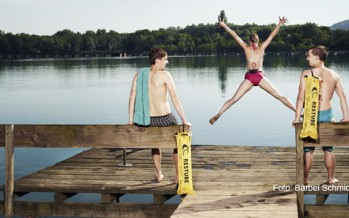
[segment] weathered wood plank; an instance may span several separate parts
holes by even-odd
[[[296,140],[296,184],[301,185],[305,184],[304,183],[304,153],[303,146],[304,148],[304,143],[300,138],[299,136],[301,131],[301,124],[296,124],[295,138]],[[304,216],[304,192],[300,191],[296,191],[297,199],[297,204],[298,216],[299,218],[303,218]]]
[[[87,147],[112,148],[176,148],[175,136],[175,133],[183,129],[181,125],[165,127],[142,127],[131,125],[15,125],[14,130],[14,147],[21,147]],[[2,135],[5,134],[0,130],[0,146],[3,146],[3,139]]]
[[[5,128],[5,138],[4,136],[5,144],[5,194],[4,192],[5,198],[5,217],[12,217],[13,215],[13,210],[14,188],[14,130],[14,126],[12,125],[6,125]]]
[[[347,205],[323,205],[319,206],[315,205],[305,205],[306,216],[305,217],[311,218],[326,217],[345,218],[347,218],[349,213],[349,206]]]
[[[217,192],[212,190],[213,193],[203,192],[204,191],[198,192],[194,195],[187,195],[181,203],[178,208],[171,217],[226,217],[297,217],[296,198],[295,193],[283,193],[268,191],[258,191],[250,189],[244,193],[242,191],[238,191],[232,194],[223,194],[223,192]]]
[[[348,146],[349,144],[349,123],[345,122],[341,123],[337,123],[319,123],[318,126],[318,133],[319,137],[317,141],[314,143],[304,143],[305,148],[306,147],[313,146]],[[300,126],[298,129],[303,127],[298,124],[296,125]]]
[[[124,181],[118,184],[77,184],[64,182],[62,183],[55,183],[47,184],[39,183],[36,185],[27,181],[20,183],[15,183],[15,192],[54,192],[77,193],[113,193],[117,194],[120,193],[125,194],[129,193],[146,194],[176,194],[176,185],[171,181],[165,181],[160,184],[156,184],[153,182],[146,181],[144,182],[131,182]]]
[[[48,216],[56,216],[75,217],[78,215],[82,217],[112,217],[127,218],[132,217],[137,218],[160,217],[170,217],[173,212],[177,207],[177,204],[162,204],[158,205],[152,204],[134,204],[118,203],[106,204],[84,203],[59,203],[61,204],[46,202],[14,202],[14,212],[16,215],[28,217],[29,216],[35,217]],[[0,203],[0,205],[0,211],[4,209]]]

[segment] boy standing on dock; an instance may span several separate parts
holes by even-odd
[[[334,92],[339,96],[343,117],[340,122],[348,122],[349,120],[348,104],[342,85],[340,76],[334,71],[324,66],[324,63],[328,55],[327,49],[323,46],[314,46],[309,49],[307,57],[309,64],[312,69],[304,71],[301,76],[296,106],[296,111],[295,120],[293,121],[293,125],[298,122],[300,122],[300,119],[305,99],[305,82],[304,77],[314,76],[320,78],[320,92],[319,103],[318,122],[334,122],[334,119],[332,111],[332,104],[331,102]],[[330,147],[322,147],[324,154],[325,165],[328,173],[328,182],[330,185],[339,181],[334,177],[335,157],[332,151],[333,147],[329,146]],[[312,157],[315,147],[306,147],[304,150],[305,167],[304,165],[304,184],[309,184],[309,175],[312,165]]]
[[[143,68],[134,76],[129,101],[129,126],[134,124],[144,126],[161,126],[159,127],[177,125],[176,117],[172,114],[168,100],[168,93],[170,94],[172,102],[184,125],[191,126],[191,123],[187,121],[183,108],[176,91],[173,79],[170,73],[165,70],[168,63],[168,56],[166,51],[160,48],[153,48],[149,53],[149,58],[151,66],[150,68]],[[152,157],[156,172],[156,180],[160,183],[164,177],[161,168],[161,159],[162,157],[160,149],[152,149]],[[173,154],[173,158],[175,165],[176,174],[175,183],[178,183],[178,158],[177,149],[174,149]]]

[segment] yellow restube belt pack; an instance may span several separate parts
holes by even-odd
[[[302,130],[300,134],[300,138],[307,140],[307,139],[316,140],[318,137],[317,127],[318,117],[318,110],[320,91],[320,82],[319,78],[312,76],[307,76],[303,79],[305,79],[305,87],[306,85],[305,95],[304,116]]]
[[[176,134],[177,147],[178,151],[178,177],[179,175],[177,194],[194,194],[192,179],[192,171],[191,150],[191,139],[192,135],[191,132],[180,132]]]

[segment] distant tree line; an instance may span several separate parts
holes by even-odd
[[[171,54],[216,54],[242,52],[241,48],[229,34],[222,29],[217,27],[213,24],[199,24],[197,25],[191,25],[184,28],[176,27],[163,28],[151,31],[146,29],[137,31],[133,33],[119,33],[112,30],[108,32],[104,29],[100,29],[96,31],[86,31],[85,33],[73,32],[67,29],[58,32],[51,36],[45,36],[31,35],[23,33],[19,34],[6,33],[0,30],[0,57],[36,57],[59,56],[73,56],[106,55],[117,56],[121,54],[134,55],[146,55],[152,46],[161,46]],[[302,25],[293,25],[283,26],[268,48],[267,52],[305,51],[312,45],[319,44],[324,45],[331,50],[342,51],[349,51],[349,30],[330,30],[330,27],[319,26],[313,23],[307,23]],[[251,33],[256,32],[259,36],[261,40],[265,40],[276,25],[259,25],[253,24],[237,25],[231,24],[229,25],[244,41],[248,42],[248,38]]]

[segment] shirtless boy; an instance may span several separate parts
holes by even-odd
[[[148,84],[149,108],[150,116],[150,126],[167,126],[176,125],[177,123],[175,116],[171,112],[170,105],[168,101],[168,93],[170,94],[172,102],[183,123],[183,124],[191,126],[191,123],[187,121],[183,108],[176,91],[173,79],[170,73],[165,70],[168,63],[168,56],[165,50],[158,48],[153,48],[149,53],[149,59],[151,65],[148,78],[149,79]],[[137,79],[140,72],[139,72],[134,76],[129,101],[129,125],[138,124],[134,121],[136,97],[137,91]],[[152,157],[156,172],[156,179],[159,183],[163,180],[164,176],[161,169],[161,159],[162,157],[160,149],[152,149]],[[178,158],[177,149],[174,149],[173,154],[173,159],[175,164],[176,174],[175,183],[178,183]]]
[[[311,70],[305,70],[301,75],[297,100],[295,120],[293,122],[293,126],[296,122],[300,122],[301,113],[302,113],[305,95],[305,83],[304,76],[314,76],[320,78],[320,96],[319,103],[318,122],[334,122],[331,100],[335,91],[339,98],[343,116],[342,122],[349,121],[348,104],[342,85],[340,76],[334,71],[324,66],[324,63],[328,55],[327,49],[323,46],[314,46],[309,49],[307,57]],[[328,178],[327,183],[332,184],[339,181],[334,177],[335,157],[332,151],[333,147],[323,147],[325,164],[328,174]],[[308,147],[304,149],[305,162],[304,173],[304,184],[309,184],[309,175],[312,165],[313,154],[315,147]]]

